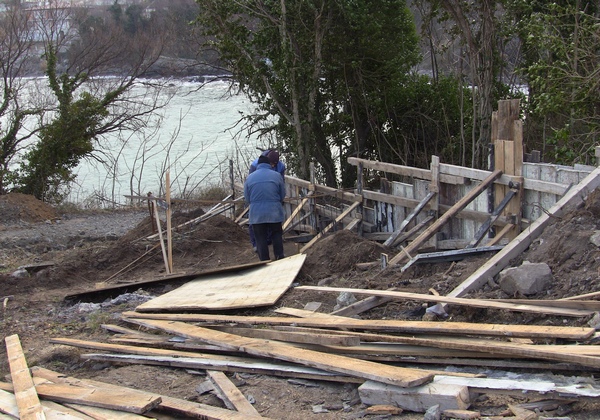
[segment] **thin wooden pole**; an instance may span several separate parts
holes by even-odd
[[[172,241],[172,217],[171,196],[170,177],[170,173],[168,170],[166,173],[166,197],[167,207],[166,211],[167,227],[167,250],[168,272],[169,274],[173,272],[173,263],[172,248],[173,250]]]
[[[166,271],[167,274],[171,274],[170,269],[168,262],[167,254],[162,233],[162,229],[159,216],[158,213],[158,208],[157,204],[154,200],[152,203],[155,217],[158,230],[158,232],[161,248]]]

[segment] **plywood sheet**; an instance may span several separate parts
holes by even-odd
[[[149,301],[137,307],[137,312],[196,310],[222,310],[273,305],[289,288],[303,265],[306,255],[298,254],[293,256],[269,263],[264,266],[246,271],[216,275],[193,280],[177,289]]]

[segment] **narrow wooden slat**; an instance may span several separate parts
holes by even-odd
[[[393,232],[388,239],[384,242],[383,246],[394,246],[396,240],[402,233],[408,225],[412,221],[418,216],[421,211],[437,193],[435,192],[429,192],[427,195],[413,210],[402,222],[396,231]]]
[[[223,372],[207,370],[207,374],[210,380],[213,384],[217,392],[221,397],[228,409],[235,410],[251,418],[262,418],[262,417],[233,383],[227,377]]]
[[[412,369],[389,366],[333,355],[301,349],[293,349],[289,346],[263,340],[246,338],[203,328],[176,321],[167,321],[136,319],[128,319],[128,321],[197,339],[229,349],[263,357],[269,357],[345,374],[378,381],[404,387],[416,386],[430,381],[433,375],[429,372]]]
[[[242,323],[257,325],[263,324],[270,325],[293,325],[326,328],[339,328],[411,333],[450,334],[465,334],[495,336],[508,336],[526,338],[561,338],[573,340],[587,340],[595,333],[595,329],[582,327],[517,325],[511,324],[487,324],[455,322],[410,321],[394,320],[367,320],[339,317],[335,319],[303,318],[268,317],[254,316],[239,316],[208,314],[190,314],[140,313],[129,311],[122,314],[125,320],[131,318],[165,320],[174,320],[188,322]]]
[[[406,292],[348,288],[321,287],[319,286],[299,286],[295,290],[307,290],[322,291],[338,293],[345,292],[364,295],[389,297],[401,300],[413,300],[431,302],[446,303],[462,305],[474,307],[510,310],[519,312],[538,313],[566,316],[579,317],[592,315],[593,311],[582,309],[556,308],[550,306],[532,305],[501,302],[496,300],[482,299],[471,299],[442,296],[437,296]]]
[[[295,343],[303,343],[323,345],[348,346],[355,346],[360,344],[360,339],[355,336],[347,336],[327,334],[325,331],[309,333],[303,332],[293,332],[279,331],[262,328],[217,327],[216,327],[214,329],[224,332],[247,337]]]
[[[8,359],[12,379],[14,386],[14,393],[19,411],[19,415],[22,420],[43,420],[46,418],[28,367],[18,335],[12,335],[5,338]]]
[[[52,339],[53,343],[92,349],[124,353],[124,355],[85,355],[81,357],[95,360],[112,361],[179,367],[194,369],[209,369],[230,372],[238,372],[257,373],[276,376],[344,382],[361,382],[350,377],[331,373],[318,369],[279,362],[267,362],[259,359],[236,356],[225,356],[214,354],[204,354],[191,351],[169,350],[144,347],[101,343],[81,340],[62,338],[64,339]]]

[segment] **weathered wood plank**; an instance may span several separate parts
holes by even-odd
[[[137,323],[152,328],[156,328],[221,346],[227,349],[264,357],[269,357],[345,374],[392,384],[400,386],[414,386],[422,384],[430,380],[432,376],[429,372],[397,367],[388,366],[370,362],[356,360],[341,356],[327,354],[301,349],[293,349],[289,346],[264,340],[246,338],[216,331],[176,321],[165,321],[130,318],[126,321]]]
[[[227,377],[223,372],[207,370],[207,375],[214,386],[216,391],[227,407],[232,410],[235,410],[251,418],[262,418],[262,417],[233,383]]]
[[[526,338],[561,338],[573,340],[587,340],[596,332],[593,328],[557,326],[540,326],[501,324],[488,324],[453,322],[412,321],[392,320],[365,320],[341,317],[325,319],[313,317],[309,318],[298,318],[224,315],[208,314],[160,314],[140,313],[129,311],[122,314],[126,321],[130,318],[165,320],[174,320],[186,322],[243,323],[257,325],[292,325],[325,328],[339,328],[411,333],[446,334],[465,334],[495,336],[508,336]]]
[[[198,418],[210,420],[243,420],[248,417],[233,411],[207,405],[184,400],[161,395],[160,409],[193,418]],[[81,379],[69,377],[38,366],[32,369],[32,374],[36,377],[43,378],[59,384],[68,384],[72,387],[76,386],[86,389],[95,389],[99,387],[119,392],[130,392],[131,388],[124,387],[87,379]]]
[[[295,343],[302,343],[324,345],[347,346],[355,346],[360,344],[360,339],[355,336],[347,336],[329,334],[325,331],[318,332],[314,331],[312,333],[302,332],[279,331],[262,328],[217,327],[216,327],[214,329],[224,332],[247,337]]]
[[[42,420],[46,418],[28,367],[18,335],[5,336],[8,362],[9,362],[11,375],[14,386],[14,393],[19,412],[19,417],[24,420]]]
[[[490,308],[532,313],[539,313],[566,316],[579,317],[592,315],[593,311],[582,309],[559,308],[548,306],[520,304],[518,303],[509,303],[486,299],[462,298],[443,296],[437,296],[406,292],[348,288],[321,287],[319,286],[300,286],[295,290],[309,290],[339,293],[344,292],[373,296],[391,297],[400,300],[413,300],[430,302],[447,303],[484,308]]]

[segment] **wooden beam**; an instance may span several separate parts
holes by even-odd
[[[363,380],[344,375],[329,372],[319,369],[280,362],[267,361],[259,359],[239,356],[227,356],[169,349],[161,349],[146,347],[102,343],[82,340],[62,338],[54,338],[52,343],[124,354],[122,356],[113,354],[106,355],[87,354],[81,358],[121,363],[125,362],[129,363],[177,367],[192,369],[215,370],[227,372],[241,372],[295,378],[312,379],[339,382],[362,382]]]
[[[121,314],[126,322],[131,318],[165,320],[191,322],[226,323],[224,324],[238,323],[256,325],[293,325],[324,328],[355,329],[406,333],[411,334],[418,333],[439,334],[480,335],[505,337],[506,336],[526,338],[540,338],[544,339],[561,338],[572,340],[587,340],[595,333],[595,329],[580,327],[550,326],[535,326],[507,324],[492,324],[451,322],[384,320],[380,319],[368,320],[349,318],[337,316],[332,320],[331,315],[325,314],[328,319],[324,319],[314,316],[310,318],[297,318],[225,315],[192,313],[182,314],[152,313],[140,313],[129,311]],[[295,309],[296,312],[312,312]]]
[[[414,293],[395,291],[372,290],[366,289],[325,287],[315,286],[299,286],[294,290],[303,290],[324,291],[338,293],[344,292],[374,296],[378,296],[391,297],[400,300],[415,300],[420,301],[448,303],[481,308],[509,310],[519,312],[537,313],[553,315],[579,317],[592,315],[594,311],[563,308],[556,308],[548,306],[517,304],[506,303],[488,299],[471,299],[443,296],[437,296]]]
[[[308,202],[308,201],[310,197],[313,193],[311,190],[307,195],[307,196],[303,198],[282,226],[282,230],[283,228],[284,232],[293,220]]]
[[[412,222],[429,202],[435,195],[436,197],[437,192],[429,192],[426,196],[413,210],[402,222],[397,230],[393,232],[391,236],[382,244],[385,246],[394,246],[398,237],[403,232],[410,222]]]
[[[456,214],[463,209],[500,176],[503,172],[496,170],[483,181],[455,204],[449,211],[445,213],[428,228],[410,243],[406,248],[406,253],[411,254],[419,249],[421,245],[427,241],[432,236]],[[397,264],[407,259],[405,253],[401,252],[389,261],[390,266],[391,265]]]
[[[350,358],[302,349],[294,349],[289,346],[264,340],[245,338],[200,327],[176,321],[165,321],[130,318],[126,321],[152,328],[156,328],[173,333],[200,340],[214,345],[218,345],[231,351],[238,351],[262,357],[274,358],[326,370],[405,387],[416,386],[430,381],[433,375],[426,371],[384,365],[366,361],[361,361]]]
[[[46,418],[30,373],[23,351],[18,335],[5,336],[8,362],[9,362],[11,375],[14,386],[14,393],[19,413],[19,417],[24,420],[43,420]]]
[[[208,370],[207,374],[211,382],[213,383],[215,390],[228,409],[237,411],[241,414],[249,416],[251,418],[263,418],[260,414],[250,403],[246,398],[224,373],[217,371]]]

